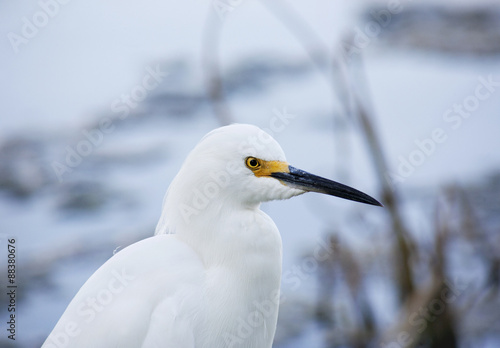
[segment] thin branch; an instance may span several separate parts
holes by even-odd
[[[205,26],[204,35],[202,45],[202,62],[206,78],[206,85],[207,93],[213,109],[214,114],[221,125],[227,125],[233,123],[234,119],[225,99],[222,80],[219,63],[219,40],[223,22],[216,14],[211,5],[208,10]]]

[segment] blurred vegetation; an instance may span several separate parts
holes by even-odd
[[[362,135],[377,177],[379,194],[385,207],[382,221],[356,216],[356,222],[382,240],[374,240],[370,252],[355,249],[344,240],[345,231],[336,226],[324,231],[333,251],[322,263],[316,273],[318,287],[313,310],[303,303],[296,302],[282,306],[279,327],[287,326],[287,336],[277,336],[276,346],[284,347],[303,331],[305,317],[316,322],[322,335],[322,347],[468,347],[491,339],[500,343],[500,173],[487,180],[467,187],[452,185],[441,188],[439,192],[418,192],[420,217],[426,221],[417,227],[405,209],[409,201],[385,179],[389,169],[377,129],[376,114],[371,103],[364,72],[362,51],[356,50],[355,34],[347,35],[335,44],[334,56],[298,14],[281,1],[263,2],[276,18],[284,24],[303,46],[311,61],[275,61],[262,58],[244,61],[222,76],[218,53],[219,42],[223,23],[215,13],[210,13],[206,21],[203,54],[206,82],[206,95],[182,90],[176,83],[158,90],[144,101],[143,108],[133,111],[141,116],[114,122],[118,128],[129,122],[148,122],[152,114],[186,118],[211,107],[221,125],[238,120],[237,112],[229,107],[226,99],[237,93],[263,93],[270,80],[294,77],[309,72],[311,63],[321,72],[331,88],[332,98],[341,102],[340,109],[332,113],[336,127],[335,139],[342,139],[345,129],[354,129]],[[500,54],[500,10],[496,8],[464,8],[430,7],[416,4],[393,16],[376,38],[378,44],[387,47],[457,55],[494,56]],[[81,178],[77,175],[65,185],[56,185],[46,154],[50,146],[35,139],[11,138],[0,145],[0,190],[21,201],[40,192],[57,197],[57,208],[64,212],[93,212],[123,196],[105,188],[103,177],[93,175]],[[23,274],[27,287],[52,287],[49,274],[54,265],[67,262],[74,258],[90,258],[116,248],[115,240],[83,246],[78,240],[48,255],[37,255],[36,259],[26,260]],[[94,154],[82,167],[83,171],[111,165],[119,167],[130,161],[134,154]],[[136,160],[157,160],[159,155],[154,148],[138,152]],[[383,7],[372,7],[363,12],[362,21],[376,21],[373,14],[387,9]],[[388,291],[383,297],[392,299],[385,309],[377,307],[375,299],[380,291]],[[137,235],[125,235],[119,245],[128,245],[137,239]],[[338,143],[337,150],[349,152],[348,144]],[[139,234],[143,237],[150,234],[152,227],[148,226]],[[185,66],[169,69],[182,75]],[[345,177],[350,173],[343,167]]]
[[[336,119],[337,131],[342,132],[347,127],[355,128],[366,142],[366,150],[372,160],[385,210],[385,243],[374,243],[375,250],[369,255],[361,255],[342,240],[343,230],[326,230],[333,251],[328,259],[322,261],[317,274],[319,287],[314,318],[320,325],[324,334],[323,347],[416,347],[445,348],[476,346],[477,342],[486,342],[490,336],[500,343],[500,294],[499,290],[500,270],[500,220],[495,217],[500,211],[500,180],[498,175],[475,187],[449,186],[442,189],[425,208],[432,239],[419,238],[419,231],[412,230],[402,209],[405,205],[397,189],[386,179],[389,169],[377,130],[376,120],[369,93],[359,93],[367,90],[359,37],[354,33],[345,37],[337,45],[334,57],[329,57],[328,51],[299,15],[283,2],[277,1],[272,3],[263,2],[274,15],[284,24],[303,46],[314,64],[330,82],[333,97],[341,102],[341,116]],[[378,43],[392,48],[415,49],[455,55],[496,55],[500,53],[500,8],[458,8],[415,5],[383,18],[388,9],[383,6],[367,8],[363,16],[364,22],[379,23],[380,32],[375,39]],[[207,87],[214,111],[222,125],[235,119],[225,102],[225,82],[220,74],[217,58],[217,45],[205,44]],[[370,286],[372,278],[377,278],[384,283],[384,288],[393,289],[395,306],[390,322],[381,322],[373,305],[374,291]],[[206,43],[217,42],[222,22],[208,19]],[[477,273],[487,270],[484,279],[478,273],[476,277],[465,276],[460,265],[479,262],[483,267]],[[292,334],[301,332],[290,321],[290,313],[283,313],[280,317]],[[307,306],[296,303],[294,316],[301,318],[307,317]],[[286,347],[286,338],[278,336],[277,345]],[[380,226],[366,222],[365,228],[380,230]],[[342,138],[342,134],[335,134],[335,138]],[[469,246],[473,252],[464,252]]]

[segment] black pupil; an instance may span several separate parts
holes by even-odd
[[[250,166],[254,167],[258,165],[258,163],[256,159],[251,159],[250,162]]]

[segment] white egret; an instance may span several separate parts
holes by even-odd
[[[131,245],[114,255],[90,277],[73,299],[42,347],[100,348],[123,347],[203,347],[208,348],[231,347],[271,347],[276,329],[282,258],[280,233],[271,218],[259,209],[261,202],[290,198],[309,191],[322,193],[374,205],[381,205],[375,199],[350,187],[305,172],[289,165],[279,144],[269,135],[255,126],[236,124],[216,129],[206,135],[190,153],[169,188],[165,197],[161,217],[154,236]]]

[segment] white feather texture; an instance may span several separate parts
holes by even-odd
[[[248,125],[232,125],[219,128],[207,134],[191,152],[168,189],[155,236],[129,246],[112,257],[89,278],[71,302],[43,347],[103,348],[120,347],[187,347],[251,347],[260,348],[271,347],[276,328],[281,270],[281,238],[273,221],[258,208],[263,201],[289,198],[306,191],[283,185],[280,181],[270,177],[257,177],[245,164],[245,159],[250,155],[266,161],[285,161],[285,155],[277,142],[259,128]]]

